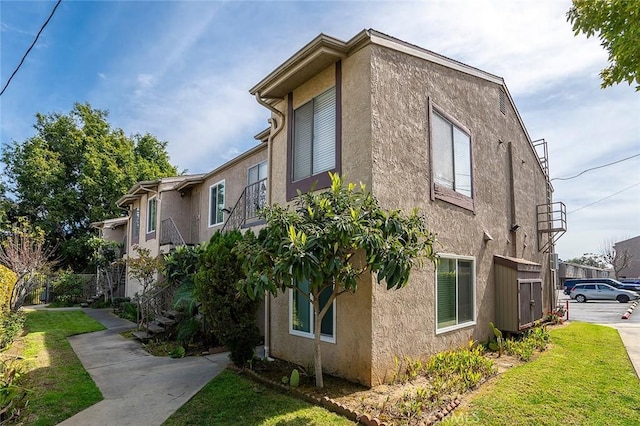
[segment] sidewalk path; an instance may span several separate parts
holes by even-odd
[[[69,426],[99,425],[104,426],[155,426],[160,425],[172,414],[226,367],[229,362],[227,353],[178,359],[173,359],[166,357],[155,357],[144,351],[139,343],[122,337],[118,333],[135,328],[135,324],[116,316],[108,309],[82,309],[85,313],[103,324],[108,329],[102,331],[73,336],[69,338],[72,347],[102,393],[103,400],[59,424]]]
[[[627,351],[629,357],[635,369],[636,374],[640,381],[640,325],[636,324],[615,324],[614,326],[617,330]],[[640,311],[635,314],[640,316]]]

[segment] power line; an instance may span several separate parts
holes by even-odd
[[[574,176],[563,178],[555,178],[551,179],[551,181],[556,180],[569,180],[581,176],[581,175],[590,171],[602,168],[616,164],[636,157],[640,156],[640,153],[634,155],[606,164],[587,169]]]
[[[578,211],[591,206],[614,196],[640,185],[640,182],[637,183],[617,192],[601,199],[579,208],[569,212],[566,214],[570,214]]]
[[[21,60],[16,68],[11,75],[0,93],[1,97],[9,85],[12,79],[18,71],[28,55],[36,43],[40,35],[51,19],[55,13],[62,0],[58,0],[47,19],[41,27],[32,43],[23,56]]]

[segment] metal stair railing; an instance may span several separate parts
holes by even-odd
[[[257,221],[259,215],[259,211],[266,206],[267,200],[267,187],[266,178],[245,187],[239,198],[231,211],[227,220],[223,226],[222,231],[240,229],[249,222]]]
[[[172,218],[168,218],[161,221],[160,245],[171,244],[175,246],[179,246],[186,245],[185,241]]]

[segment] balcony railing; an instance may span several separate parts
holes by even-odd
[[[185,241],[172,218],[162,220],[161,225],[160,241],[160,245],[166,245],[181,246],[186,244]]]
[[[248,225],[253,224],[259,221],[259,211],[266,206],[267,200],[267,180],[263,179],[246,187],[243,191],[235,205],[231,211],[223,227],[223,231],[230,230],[239,229]]]

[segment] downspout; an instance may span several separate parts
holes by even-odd
[[[268,120],[271,130],[267,142],[268,150],[267,155],[268,159],[267,180],[267,205],[271,205],[272,201],[272,144],[275,137],[284,127],[285,119],[285,115],[280,111],[272,106],[262,98],[259,92],[255,92],[256,101],[261,105],[270,110],[277,118],[272,117]],[[265,320],[264,318],[265,327],[264,358],[267,360],[272,360],[270,357],[270,322],[271,298],[268,292],[265,296]]]

